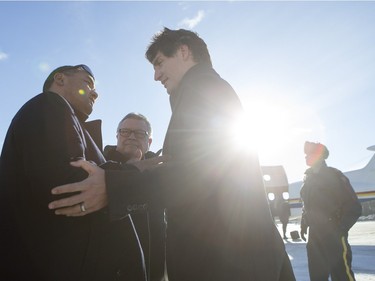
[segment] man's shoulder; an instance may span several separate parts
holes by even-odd
[[[221,78],[219,74],[209,65],[204,63],[199,63],[191,68],[185,75],[183,79],[182,84],[189,84],[187,85],[198,87],[204,85],[208,85],[225,83],[228,84],[225,80]]]
[[[73,116],[74,112],[67,102],[58,95],[53,93],[42,93],[35,96],[26,102],[18,111],[15,115],[12,120],[11,126],[16,127],[20,126],[24,129],[26,125],[31,131],[33,126],[40,126],[48,124],[55,124],[55,126],[59,126],[69,121],[67,120],[73,120],[68,116]]]
[[[340,170],[336,168],[332,167],[327,167],[327,172],[331,177],[331,178],[335,179],[337,183],[340,187],[340,190],[353,190],[352,186],[348,177]],[[345,188],[342,188],[343,187]]]
[[[239,99],[235,91],[232,86],[217,73],[213,68],[206,64],[198,64],[191,69],[186,75],[183,80],[181,84],[181,91],[184,92],[186,91],[189,92],[189,100],[193,99],[192,98],[192,94],[196,98],[200,99],[201,102],[206,101],[210,103],[221,104],[224,102],[229,107],[234,104],[236,110],[240,107],[242,107]]]
[[[339,175],[343,174],[342,171],[334,167],[328,166],[326,167],[325,168],[325,169],[327,173],[331,173]]]
[[[41,93],[37,95],[32,97],[27,101],[24,103],[20,109],[20,111],[24,110],[32,106],[35,106],[39,104],[42,104],[45,100],[46,99],[42,92]]]
[[[104,148],[103,154],[107,161],[108,160],[117,162],[122,163],[126,162],[125,158],[121,153],[116,150],[117,146],[115,145],[106,145]]]
[[[106,145],[104,148],[104,149],[103,153],[107,160],[113,160],[108,158],[111,156],[112,156],[112,154],[115,150],[116,152],[116,145]]]
[[[54,104],[59,105],[64,105],[65,108],[66,103],[64,99],[59,95],[55,93],[51,92],[44,92],[46,93],[41,93],[33,97],[26,102],[21,108],[21,110],[26,108],[42,106]]]
[[[52,101],[51,98],[57,100],[58,98],[54,97],[50,97],[45,94],[45,93],[41,93],[31,98],[23,104],[16,114],[15,119],[19,118],[30,113],[34,116],[35,116],[44,112],[45,111],[41,110],[42,108],[53,102],[56,103],[56,101]]]
[[[341,181],[348,181],[348,179],[342,171],[337,168],[328,166],[325,169],[326,173],[331,176],[333,176],[337,178]]]

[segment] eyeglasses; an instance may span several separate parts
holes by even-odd
[[[81,64],[79,65],[73,66],[72,69],[77,69],[81,68],[87,72],[93,79],[94,77],[93,72],[91,70],[87,65]]]
[[[143,130],[139,130],[123,129],[119,129],[118,132],[121,136],[126,137],[130,137],[133,132],[134,134],[134,136],[138,139],[144,139],[147,135],[147,137],[149,136],[148,132],[147,132]]]
[[[66,71],[80,69],[80,68],[87,72],[93,79],[94,77],[92,70],[88,67],[88,66],[83,64],[78,64],[80,65],[70,66],[63,66],[59,68],[58,68],[50,74],[54,73],[53,74],[60,72],[63,73]]]
[[[87,72],[88,74],[94,78],[93,72],[92,71],[88,66],[83,64],[78,64],[80,65],[70,66],[63,66],[56,69],[48,76],[51,76],[53,79],[53,76],[57,73],[64,73],[66,71],[78,69],[80,69],[80,68]]]

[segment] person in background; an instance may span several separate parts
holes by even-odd
[[[303,210],[301,222],[301,238],[306,241],[307,228],[309,231],[307,246],[307,251],[309,271],[311,281],[327,281],[330,275],[332,281],[350,281],[355,280],[354,274],[351,267],[352,257],[351,248],[348,242],[348,232],[355,223],[361,214],[362,209],[359,201],[351,185],[349,180],[342,172],[335,168],[327,166],[326,161],[329,155],[329,151],[325,145],[306,141],[304,145],[304,150],[306,161],[306,165],[311,167],[306,170],[303,184],[300,192],[303,203]]]
[[[117,141],[117,145],[107,145],[104,149],[104,155],[106,159],[121,163],[125,163],[131,160],[140,160],[150,158],[160,154],[160,149],[156,154],[149,150],[152,142],[152,128],[150,123],[146,117],[139,113],[131,112],[124,117],[118,124],[116,135]]]
[[[290,207],[288,201],[282,198],[276,202],[277,214],[281,223],[282,223],[283,239],[287,239],[288,237],[286,236],[287,230],[287,226],[289,222],[289,218],[291,214]]]
[[[160,150],[156,153],[149,150],[152,142],[152,128],[148,119],[143,114],[132,112],[126,115],[118,124],[116,136],[117,140],[117,145],[107,145],[104,149],[104,155],[107,160],[114,161],[124,164],[151,158],[160,154]],[[164,268],[165,250],[165,238],[166,224],[164,216],[164,209],[152,210],[145,209],[144,212],[136,213],[132,214],[131,217],[140,240],[145,257],[148,279],[151,280],[156,280],[156,276],[160,275],[158,269]]]
[[[77,167],[81,167],[89,172],[90,176],[84,181],[56,187],[52,192],[57,195],[69,192],[82,192],[64,200],[56,200],[48,206],[58,215],[72,215],[81,216],[86,214],[79,211],[76,202],[84,200],[93,211],[101,209],[108,204],[111,218],[116,219],[138,211],[140,205],[146,204],[152,208],[165,208],[167,216],[166,258],[164,274],[169,281],[201,281],[296,280],[282,240],[272,220],[263,184],[262,174],[257,156],[246,151],[235,142],[240,133],[246,130],[246,126],[239,126],[243,110],[240,100],[231,86],[213,69],[206,43],[194,32],[182,29],[176,30],[165,28],[155,35],[145,54],[154,69],[154,79],[161,82],[169,95],[172,114],[163,147],[163,154],[170,156],[170,162],[147,172],[102,170],[86,161],[79,161],[71,164]]]
[[[50,281],[100,281],[120,280],[124,281],[145,280],[143,256],[136,234],[131,223],[110,222],[106,209],[78,218],[57,216],[47,208],[49,201],[64,197],[52,195],[51,190],[54,186],[82,180],[87,177],[87,173],[70,165],[70,161],[80,159],[91,161],[99,165],[104,164],[105,160],[101,150],[101,141],[100,120],[86,122],[98,97],[93,73],[85,64],[73,66],[61,66],[51,72],[44,83],[43,92],[25,103],[12,120],[5,139],[0,160],[0,275],[3,280],[22,281],[27,280]],[[83,213],[90,213],[90,206],[81,201],[75,205]]]

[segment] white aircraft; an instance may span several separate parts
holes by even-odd
[[[279,215],[278,213],[279,209],[276,207],[281,203],[279,202],[288,201],[289,197],[289,193],[288,190],[289,186],[287,176],[283,167],[284,166],[261,166],[262,174],[263,172],[264,185],[268,200],[271,212],[274,217]]]
[[[357,195],[361,203],[366,201],[375,200],[375,153],[366,166],[360,169],[351,171],[343,172],[349,179],[353,188]],[[301,211],[302,205],[300,197],[300,190],[302,185],[302,181],[289,184],[289,201],[291,208],[291,217],[297,217],[301,215],[302,209]],[[366,148],[371,151],[375,151],[375,145]]]
[[[287,177],[284,168],[281,166],[262,166],[265,188],[269,200],[271,211],[274,211],[274,205],[277,200],[288,200],[291,208],[291,218],[297,218],[301,216],[302,210],[302,203],[300,197],[300,190],[302,185],[302,181],[295,182],[288,185]],[[373,156],[365,167],[357,170],[343,172],[349,179],[361,203],[366,201],[375,200],[375,153]],[[369,151],[375,151],[375,145],[367,148]]]

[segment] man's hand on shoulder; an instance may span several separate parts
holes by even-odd
[[[55,215],[78,216],[83,216],[101,209],[105,207],[108,203],[105,181],[105,171],[96,165],[84,160],[80,160],[75,162],[71,162],[72,166],[83,168],[89,175],[86,179],[80,182],[59,186],[52,189],[51,193],[56,195],[75,192],[79,192],[78,194],[52,202],[48,205],[49,209],[55,210]]]

